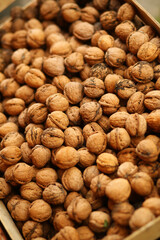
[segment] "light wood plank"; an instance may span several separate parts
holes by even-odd
[[[4,10],[6,8],[12,3],[16,0],[1,0],[0,3],[0,12]]]
[[[10,215],[3,202],[0,199],[0,220],[2,223],[8,234],[12,240],[23,240],[23,239],[15,224],[12,219]]]
[[[160,216],[154,220],[150,222],[149,223],[138,230],[134,232],[123,240],[154,240],[160,237]]]

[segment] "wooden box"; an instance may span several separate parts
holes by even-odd
[[[160,238],[160,216],[154,220],[133,233],[124,239],[125,240],[155,240],[159,238]],[[23,240],[23,238],[20,233],[9,213],[4,204],[0,199],[0,221],[9,235],[10,239],[15,240]],[[145,24],[149,25],[154,28],[159,35],[160,35],[160,24],[152,17],[150,13],[145,10],[136,0],[123,0],[131,4],[135,7],[138,16],[142,19]],[[14,1],[15,0],[6,0],[3,2],[5,2],[4,6],[5,7],[1,6],[2,10]],[[32,3],[28,4],[23,8],[26,8]],[[0,240],[3,239],[0,235]],[[6,21],[10,21],[10,18],[9,20]]]

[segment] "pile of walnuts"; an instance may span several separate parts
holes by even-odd
[[[3,199],[11,215],[15,221],[25,240],[101,240],[121,240],[160,215],[160,103],[160,39],[154,30],[149,26],[143,24],[130,4],[116,0],[95,0],[91,1],[59,0],[37,0],[24,10],[20,7],[14,7],[11,11],[12,20],[4,25],[0,30],[1,49],[0,54],[0,140],[0,199]]]

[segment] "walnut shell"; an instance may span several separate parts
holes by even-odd
[[[116,157],[113,154],[109,153],[102,153],[98,156],[97,161],[96,159],[98,169],[102,172],[108,174],[114,173],[117,169],[118,165],[118,161]]]
[[[34,201],[30,204],[29,211],[29,216],[35,221],[39,222],[43,222],[47,220],[51,217],[52,211],[51,207],[48,203],[41,199],[39,199]]]

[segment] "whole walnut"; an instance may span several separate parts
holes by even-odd
[[[117,170],[118,166],[118,159],[113,154],[104,152],[105,153],[102,153],[98,156],[96,161],[98,169],[102,172],[108,174],[114,173]]]
[[[7,183],[5,179],[1,177],[0,178],[0,199],[2,199],[6,198],[6,196],[10,194],[11,190],[11,187],[9,183]]]
[[[56,55],[61,56],[65,58],[69,56],[72,52],[72,49],[70,43],[65,40],[61,40],[63,41],[59,41],[51,45],[50,50],[50,54],[52,55]]]
[[[105,134],[101,132],[96,132],[94,133],[87,138],[86,142],[86,146],[91,153],[99,154],[103,152],[106,149],[107,145],[107,138]]]
[[[135,211],[131,217],[129,223],[130,228],[134,231],[138,229],[143,226],[149,222],[150,222],[155,219],[155,215],[147,208],[143,207],[141,207],[136,210]]]
[[[4,136],[1,142],[1,147],[3,148],[9,146],[14,146],[21,147],[22,143],[24,142],[24,138],[23,135],[17,132],[10,132]]]
[[[145,161],[146,162],[153,162],[157,160],[158,158],[159,153],[158,149],[156,145],[152,140],[148,139],[143,139],[145,140],[140,141],[137,146],[136,148],[136,152],[139,158]]]
[[[115,31],[116,34],[119,38],[120,39],[124,42],[126,42],[127,37],[133,32],[137,29],[136,28],[133,22],[129,20],[125,20],[123,21],[119,24],[116,26]]]
[[[93,64],[103,63],[104,59],[104,53],[100,48],[96,47],[88,47],[85,52],[84,58],[87,63],[91,66],[95,65]]]
[[[33,88],[38,88],[44,84],[46,80],[46,78],[42,71],[41,71],[38,69],[34,68],[30,68],[26,73],[24,77],[24,80],[26,84]]]
[[[112,73],[112,69],[108,67],[105,63],[98,63],[96,64],[95,64],[91,67],[89,71],[90,71],[88,79],[90,77],[92,77],[97,78],[103,80],[104,80],[107,75],[111,73]],[[106,36],[108,36],[107,34]]]
[[[103,28],[103,29],[107,30],[111,30],[115,28],[118,23],[117,19],[117,15],[116,11],[107,11],[103,12],[100,16],[100,21]]]
[[[79,166],[83,168],[85,168],[89,166],[92,166],[95,162],[96,158],[95,154],[94,154],[90,152],[89,151],[86,147],[81,147],[83,148],[79,148],[78,150],[80,158],[79,161]]]
[[[119,67],[124,63],[126,59],[126,55],[125,51],[120,48],[116,47],[112,47],[108,49],[105,54],[105,61],[109,66],[114,67]]]
[[[91,39],[94,33],[94,26],[91,24],[87,22],[79,21],[80,22],[76,22],[78,23],[74,25],[73,30],[73,35],[80,40],[84,41],[89,40]]]
[[[13,49],[26,48],[27,46],[27,31],[25,30],[19,30],[15,32],[14,33],[12,39],[12,43],[11,41]]]
[[[75,82],[70,82],[66,84],[64,88],[64,95],[69,102],[69,103],[74,104],[76,104],[80,102],[83,98],[84,91],[83,89],[83,85],[81,83]]]
[[[110,218],[109,214],[106,213],[101,211],[94,211],[90,214],[89,219],[88,225],[90,229],[91,227],[91,230],[97,233],[106,232],[109,227],[111,219]]]
[[[137,53],[137,56],[140,60],[150,62],[154,61],[156,59],[160,52],[158,46],[157,47],[154,43],[150,42],[146,42],[142,44],[139,49]]]
[[[53,240],[57,240],[66,239],[75,240],[79,240],[79,236],[78,232],[74,227],[70,226],[66,226],[60,230],[55,236],[50,239]]]
[[[145,134],[147,129],[147,123],[144,117],[141,115],[137,113],[133,114],[130,114],[127,119],[125,125],[125,127],[127,131],[130,135],[131,136],[141,136]]]
[[[64,61],[64,63],[68,71],[73,73],[78,72],[80,72],[84,67],[84,61],[82,53],[76,52],[70,54],[68,54],[70,55],[66,57]]]
[[[112,200],[116,203],[119,203],[127,200],[129,197],[131,193],[131,188],[130,184],[126,179],[122,178],[116,178],[109,182],[106,186],[105,193],[108,198]]]
[[[54,205],[58,205],[64,203],[65,199],[67,195],[67,193],[65,189],[63,188],[62,184],[61,184],[57,182],[54,183],[49,185],[44,189],[44,190],[42,194],[43,195],[43,199],[47,202]]]
[[[63,169],[67,169],[76,165],[79,161],[79,152],[74,149],[73,147],[67,146],[65,147],[64,147],[57,151],[55,158],[55,163],[59,168]]]
[[[105,90],[106,89],[108,93],[114,93],[116,85],[117,82],[123,78],[120,76],[120,75],[112,73],[109,73],[105,78],[104,82],[105,86]]]
[[[121,81],[121,79],[116,83],[115,88],[115,92],[117,93],[118,97],[120,97],[122,99],[129,99],[129,97],[133,95],[136,91],[137,90],[136,87],[135,83],[133,81],[126,79],[122,79]]]
[[[8,165],[13,165],[20,161],[22,157],[21,149],[19,147],[12,145],[8,146],[7,146],[3,148],[0,152],[0,157],[3,162]]]
[[[55,18],[57,16],[60,9],[58,3],[55,1],[47,0],[49,1],[45,1],[41,4],[40,9],[40,16],[43,18],[41,19],[47,20],[51,20]]]
[[[19,115],[25,108],[25,103],[23,99],[19,98],[13,98],[8,100],[7,100],[4,105],[4,109],[7,114],[14,116]]]
[[[109,123],[111,128],[115,128],[117,127],[124,128],[127,120],[129,116],[130,115],[126,112],[116,112],[112,114],[109,118]]]
[[[134,7],[130,4],[129,3],[125,3],[121,5],[118,10],[117,15],[117,19],[120,21],[131,20],[133,19],[135,15],[135,11]]]
[[[105,88],[104,85],[103,81],[100,79],[95,77],[91,77],[87,79],[83,82],[84,90],[84,92],[88,97],[93,98],[97,98],[101,97],[104,93]]]
[[[26,132],[26,140],[29,146],[29,147],[33,147],[38,144],[39,146],[41,143],[41,136],[43,132],[42,128],[33,126],[29,128]]]
[[[59,211],[61,212],[57,212],[54,217],[53,221],[53,225],[56,231],[59,231],[65,227],[68,226],[74,227],[75,224],[74,223],[69,217],[67,212],[65,211]]]
[[[67,191],[78,191],[82,189],[80,188],[82,188],[84,184],[83,182],[82,173],[78,168],[74,167],[73,167],[71,168],[70,168],[64,171],[64,173],[63,173],[61,181],[64,187]]]
[[[160,111],[159,109],[155,109],[157,110],[154,110],[150,113],[149,114],[146,119],[147,123],[147,124],[151,130],[153,130],[155,132],[160,133]]]
[[[14,166],[13,171],[12,169],[13,177],[14,181],[19,184],[23,184],[21,185],[28,183],[32,180],[33,176],[33,167],[25,163],[21,162],[19,163],[18,163],[15,165]]]
[[[29,29],[27,33],[27,44],[32,48],[38,48],[44,45],[45,41],[45,35],[43,31],[43,30],[36,28],[32,29]]]
[[[60,129],[52,127],[48,128],[47,128],[42,132],[41,137],[41,141],[44,146],[48,148],[55,148],[59,147],[63,144],[64,140],[64,134]]]
[[[94,240],[95,238],[94,232],[90,230],[91,229],[87,226],[81,226],[77,228],[77,229],[79,236],[80,240]]]
[[[65,144],[66,146],[70,146],[76,148],[76,149],[82,147],[82,146],[84,142],[84,137],[83,137],[81,128],[77,127],[68,127],[64,132],[64,138]]]
[[[149,82],[153,79],[154,75],[154,72],[152,66],[146,61],[140,61],[136,63],[132,66],[131,71],[131,77],[137,82],[144,83]]]
[[[123,163],[118,167],[117,174],[117,176],[123,178],[129,179],[134,174],[137,172],[138,172],[138,167],[131,162],[127,161]]]
[[[80,18],[81,14],[80,8],[79,8],[78,4],[74,3],[68,3],[70,2],[63,4],[62,9],[61,7],[61,12],[62,16],[66,22],[67,22],[71,23],[76,21]]]
[[[26,240],[30,240],[34,238],[39,238],[43,236],[44,232],[44,228],[42,224],[36,221],[31,220],[27,220],[29,221],[26,221],[22,227],[22,231],[23,235],[24,236]]]
[[[138,172],[133,175],[132,176],[129,180],[130,180],[131,187],[138,195],[142,196],[146,196],[150,194],[153,188],[154,184],[152,178],[149,176],[150,175],[144,172]]]
[[[62,75],[63,74],[65,69],[64,64],[64,60],[62,56],[54,55],[52,55],[44,59],[43,64],[43,71],[48,75],[52,77],[54,77],[58,75]]]
[[[17,90],[15,94],[15,97],[21,99],[26,103],[24,104],[28,104],[31,103],[34,99],[35,95],[34,97],[34,92],[33,88],[30,87],[26,85],[24,85],[18,89]]]
[[[47,115],[46,123],[45,124],[47,128],[51,127],[58,128],[62,130],[65,130],[69,124],[69,120],[67,116],[67,114],[66,114],[61,111],[55,111],[51,112],[51,113]]]
[[[18,65],[17,65],[15,69],[15,76],[14,76],[17,82],[21,84],[24,84],[25,83],[24,78],[27,72],[29,71],[30,67],[27,65],[23,63],[22,63]]]
[[[29,220],[29,212],[30,202],[26,200],[22,199],[16,199],[12,198],[8,201],[7,206],[7,207],[9,210],[13,219],[17,221],[25,221]]]
[[[45,166],[50,159],[51,158],[51,154],[50,149],[47,148],[42,145],[37,145],[33,148],[32,149],[30,155],[30,159],[31,159],[33,166],[34,164],[37,168],[41,168]]]
[[[91,24],[96,23],[99,17],[99,13],[97,9],[95,7],[89,6],[85,6],[85,7],[81,9],[81,20],[84,21],[91,23]]]
[[[48,109],[50,112],[57,111],[66,111],[68,109],[69,105],[69,103],[67,99],[63,94],[59,93],[55,93],[55,94],[49,96],[46,100],[46,105]]]
[[[31,182],[27,183],[23,185],[21,185],[20,189],[20,193],[22,197],[23,198],[29,201],[34,201],[41,198],[42,196],[42,189],[34,182]]]
[[[152,212],[156,217],[160,215],[160,199],[155,197],[150,197],[152,198],[147,199],[143,202],[142,206],[151,210]]]
[[[88,218],[92,210],[91,206],[88,201],[84,198],[80,197],[82,196],[77,196],[77,197],[73,199],[67,209],[67,212],[70,218],[74,220],[78,223],[80,223],[84,220]]]
[[[144,111],[144,100],[145,96],[144,93],[143,93],[139,91],[136,92],[132,94],[134,95],[130,96],[129,100],[128,98],[127,107],[127,111],[130,113],[137,113],[142,114]]]
[[[100,173],[96,165],[91,165],[93,166],[90,166],[86,168],[85,169],[83,173],[83,178],[84,182],[87,187],[90,187],[91,182],[93,178],[99,175]]]
[[[131,140],[129,135],[127,131],[123,128],[114,128],[108,135],[108,142],[109,146],[115,150],[121,150],[129,146]]]
[[[47,220],[51,217],[52,211],[51,206],[46,202],[42,199],[38,199],[34,201],[30,204],[29,209],[29,214],[30,218],[34,220],[35,221],[39,222],[43,222]]]
[[[84,103],[80,108],[80,114],[84,122],[86,122],[86,123],[99,120],[102,115],[102,109],[99,103],[94,102],[92,101],[93,102]]]
[[[105,133],[104,132],[102,128],[99,124],[95,122],[91,122],[91,123],[86,124],[83,129],[83,135],[85,140],[87,140],[88,137],[93,134],[97,132]]]
[[[6,78],[8,79],[4,79],[0,84],[0,90],[3,96],[3,97],[7,97],[11,98],[9,97],[14,97],[16,90],[21,86],[12,78]]]
[[[112,212],[111,214],[114,221],[120,225],[124,226],[128,226],[129,225],[129,221],[132,216],[132,215],[134,212],[134,208],[130,203],[126,202],[122,202],[122,203],[115,204],[113,207]]]
[[[105,196],[105,188],[106,186],[111,180],[108,176],[102,173],[100,174],[99,175],[94,177],[91,181],[90,188],[94,193],[100,197]]]
[[[37,89],[35,94],[35,98],[37,102],[45,104],[46,103],[46,99],[51,95],[57,93],[57,88],[51,84],[45,84],[43,85]]]
[[[100,98],[99,102],[102,107],[104,114],[109,115],[115,112],[116,112],[119,107],[119,99],[115,94],[111,93],[107,93],[105,94]]]
[[[151,111],[155,110],[160,108],[160,90],[155,90],[148,92],[145,96],[144,103],[145,107]]]
[[[44,168],[43,168],[38,171],[36,175],[36,181],[37,185],[41,187],[42,188],[46,188],[48,186],[53,184],[57,181],[58,177],[57,172],[56,173],[55,169],[51,168],[46,168],[48,167]]]

